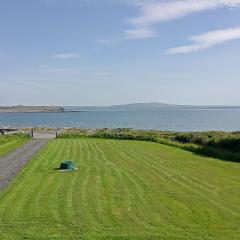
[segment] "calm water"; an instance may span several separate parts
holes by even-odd
[[[175,130],[178,131],[190,131],[213,130],[240,131],[240,110],[162,110],[155,112],[124,112],[126,111],[112,112],[103,111],[95,112],[75,112],[53,113],[0,113],[0,126],[7,126],[24,127],[28,126],[49,127],[70,127],[93,128],[124,128],[147,129]]]

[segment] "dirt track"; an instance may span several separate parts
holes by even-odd
[[[0,190],[1,190],[7,186],[14,177],[30,159],[33,155],[37,153],[48,141],[48,139],[35,139],[18,148],[14,151],[3,157],[0,157]]]

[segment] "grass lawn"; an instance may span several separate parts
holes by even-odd
[[[10,187],[0,194],[0,238],[5,240],[12,239],[72,239],[126,239],[197,240],[236,240],[240,238],[240,164],[222,161],[204,157],[179,149],[154,143],[132,141],[82,138],[83,139],[62,139],[52,140],[37,154],[17,177]],[[54,170],[64,159],[73,160],[79,169],[73,172],[61,172]]]
[[[14,139],[10,139],[10,140],[5,142],[2,144],[0,144],[0,157],[3,156],[12,151],[18,147],[22,145],[27,142],[27,139],[25,138],[18,138]],[[3,138],[5,137],[0,137]]]

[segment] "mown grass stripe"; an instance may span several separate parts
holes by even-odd
[[[0,195],[0,239],[121,239],[158,239],[221,240],[230,239],[237,240],[240,235],[240,208],[236,205],[240,198],[240,193],[236,191],[240,186],[240,166],[233,163],[226,163],[216,160],[195,155],[185,151],[152,143],[141,142],[83,138],[81,139],[59,139],[51,141],[33,158],[11,186]],[[73,172],[58,172],[53,168],[58,166],[61,161],[66,159],[73,160],[79,169]]]

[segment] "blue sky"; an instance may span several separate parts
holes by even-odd
[[[14,105],[18,104],[37,105],[108,105],[135,102],[162,102],[182,104],[199,104],[240,105],[240,4],[240,0],[144,0],[24,0],[9,0],[0,2],[0,105]]]

